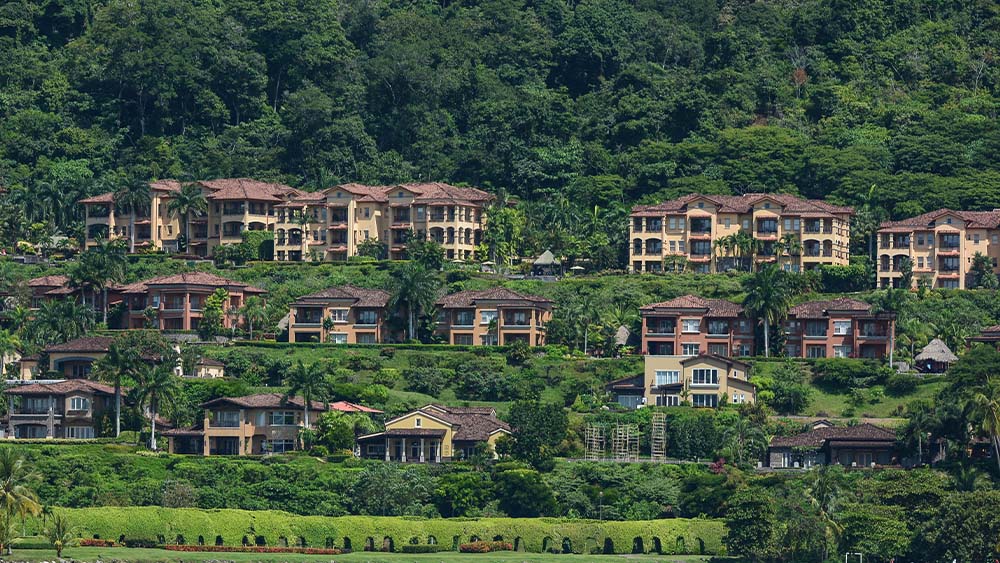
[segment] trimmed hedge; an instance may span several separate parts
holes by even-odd
[[[321,548],[337,547],[360,551],[368,549],[402,552],[404,545],[439,545],[454,551],[461,544],[480,540],[510,542],[516,550],[535,552],[555,550],[579,553],[612,553],[657,552],[665,554],[723,554],[724,523],[719,519],[669,519],[646,521],[605,521],[540,518],[428,519],[412,517],[386,517],[346,516],[342,517],[298,516],[278,511],[172,509],[156,507],[103,507],[60,510],[80,532],[82,537],[96,537],[128,544],[134,542],[175,543],[234,546],[253,545],[273,546],[292,545]],[[39,529],[40,520],[28,524]]]

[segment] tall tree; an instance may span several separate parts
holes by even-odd
[[[36,493],[29,485],[40,477],[30,469],[23,454],[12,447],[1,447],[0,452],[0,514],[10,517],[18,517],[23,518],[30,515],[38,515],[42,510]]]
[[[170,345],[158,332],[129,330],[115,336],[106,355],[97,361],[94,368],[95,375],[98,379],[112,383],[114,387],[115,405],[115,436],[121,436],[121,427],[122,388],[124,382],[134,383],[139,380],[151,361],[162,361],[172,356],[173,351]]]
[[[749,314],[763,322],[764,338],[764,355],[768,358],[770,351],[770,329],[772,325],[779,326],[786,316],[794,294],[794,287],[789,281],[789,274],[781,270],[775,264],[766,264],[754,275],[744,280],[743,289],[747,294],[743,304]]]
[[[140,408],[147,411],[151,426],[150,449],[156,451],[157,447],[156,432],[156,421],[162,406],[172,404],[179,400],[182,395],[182,391],[179,380],[174,374],[174,362],[165,361],[149,366],[140,371],[135,387],[132,392],[133,399]]]
[[[303,401],[303,418],[304,428],[310,428],[309,412],[313,399],[324,395],[326,390],[325,372],[319,363],[306,364],[300,359],[288,372],[285,383],[288,387],[285,396],[289,399],[296,396],[301,396]]]
[[[254,325],[261,326],[267,319],[267,311],[263,299],[258,296],[252,296],[247,298],[244,304],[240,309],[239,313],[248,325],[249,337],[252,341],[253,335]]]
[[[393,272],[391,296],[388,304],[389,308],[399,310],[405,309],[407,313],[408,324],[407,337],[411,340],[418,338],[416,331],[416,322],[418,315],[433,308],[440,282],[437,275],[420,264],[411,261],[397,267]]]
[[[186,183],[181,186],[180,190],[174,193],[167,203],[167,207],[168,211],[177,216],[183,218],[185,251],[189,251],[190,243],[191,223],[192,215],[206,212],[208,208],[208,202],[200,186],[195,183]]]
[[[128,179],[114,195],[114,203],[116,210],[120,210],[129,214],[129,253],[135,253],[136,239],[135,227],[137,214],[144,210],[149,210],[151,199],[150,187],[147,182],[136,179]]]

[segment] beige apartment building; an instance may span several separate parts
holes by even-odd
[[[738,196],[690,194],[661,204],[634,207],[631,216],[629,269],[633,272],[655,272],[683,267],[701,273],[718,272],[738,268],[741,261],[776,262],[789,271],[811,270],[823,264],[844,265],[849,264],[850,224],[853,209],[817,200],[808,200],[785,194],[749,194]],[[741,251],[724,242],[741,231],[757,240],[760,248],[751,256],[741,255]],[[789,251],[781,246],[793,236],[800,248]]]
[[[275,235],[275,259],[279,261],[327,260],[339,261],[357,255],[361,244],[371,239],[385,243],[391,259],[404,259],[406,242],[410,234],[436,241],[444,247],[448,260],[470,260],[482,239],[485,204],[493,198],[489,193],[473,188],[461,188],[442,183],[417,183],[388,186],[340,185],[318,192],[305,192],[283,185],[242,178],[198,181],[193,183],[200,187],[208,203],[207,211],[192,218],[188,254],[210,257],[216,245],[241,243],[244,230],[268,230]],[[151,203],[149,209],[138,210],[134,218],[136,245],[176,252],[179,246],[178,238],[184,230],[185,218],[169,211],[169,202],[181,188],[181,183],[173,179],[150,183]],[[86,211],[87,245],[94,246],[98,237],[129,239],[130,214],[116,208],[112,192],[80,200]]]
[[[481,291],[469,290],[447,295],[438,300],[436,304],[440,312],[436,332],[445,339],[448,344],[459,345],[510,345],[517,341],[525,342],[529,346],[541,346],[545,344],[546,323],[551,319],[553,302],[542,297],[519,293],[499,286]]]
[[[289,342],[326,342],[344,344],[375,344],[385,342],[387,335],[387,305],[390,295],[387,291],[345,285],[331,288],[299,298],[291,305],[289,317]]]
[[[114,288],[109,302],[124,302],[123,328],[134,329],[144,328],[151,323],[158,330],[197,330],[208,298],[219,288],[226,289],[227,297],[223,305],[223,327],[228,329],[239,323],[239,317],[233,313],[245,304],[247,297],[266,295],[265,290],[205,272],[187,272],[161,276]],[[149,313],[153,314],[152,318],[147,317]]]
[[[990,258],[995,272],[1000,254],[1000,211],[955,211],[947,209],[941,209],[903,220],[882,223],[878,232],[878,287],[899,287],[905,258],[912,260],[913,287],[923,278],[931,288],[965,289],[975,254],[980,253]]]
[[[756,387],[749,382],[750,368],[748,364],[723,356],[703,353],[695,356],[645,356],[644,374],[611,381],[605,388],[614,395],[616,402],[628,408],[637,408],[644,405],[653,406],[678,406],[686,402],[695,407],[714,408],[725,402],[732,404],[753,403],[756,399]]]

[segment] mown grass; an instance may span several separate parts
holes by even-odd
[[[63,558],[86,562],[114,560],[129,563],[187,563],[213,561],[251,562],[258,561],[279,561],[291,563],[328,561],[378,563],[553,563],[568,560],[581,563],[594,561],[603,562],[623,559],[672,563],[696,563],[709,561],[708,556],[654,555],[580,555],[544,554],[517,552],[497,552],[486,554],[465,554],[453,552],[442,552],[430,554],[414,554],[359,552],[333,556],[329,555],[228,553],[175,552],[159,549],[74,547],[63,550]],[[29,563],[55,560],[55,550],[15,549],[12,559]]]

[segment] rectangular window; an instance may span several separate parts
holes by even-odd
[[[687,356],[697,356],[699,353],[699,344],[695,343],[687,343],[682,345],[682,355]]]
[[[669,249],[671,253],[676,252],[676,242],[674,241],[669,241]]]
[[[801,348],[799,344],[787,344],[785,347],[785,352],[786,356],[791,357],[801,357]]]
[[[454,337],[454,345],[464,345],[469,346],[473,345],[473,335],[469,334],[455,334]]]
[[[917,267],[922,269],[923,267],[924,269],[924,257],[918,257],[917,262]]]
[[[87,426],[70,426],[66,428],[65,434],[66,438],[77,439],[93,439],[95,435],[93,427]]]
[[[482,345],[487,346],[495,346],[498,344],[497,339],[497,334],[489,334],[481,336],[481,341]]]
[[[991,234],[991,240],[993,244],[997,244],[1000,243],[1000,238],[997,234],[993,234],[992,236]]]
[[[364,209],[364,218],[369,218],[370,216],[370,208],[366,207],[362,209]]]
[[[919,246],[923,246],[924,244],[924,235],[922,234],[917,234],[916,238],[918,247]]]
[[[826,358],[826,346],[812,345],[807,347],[807,358]]]
[[[330,317],[333,322],[340,323],[346,323],[348,319],[348,309],[330,309]]]
[[[750,220],[748,219],[743,219],[742,224],[742,228],[746,230],[750,230]]]
[[[827,321],[807,321],[805,328],[805,335],[811,337],[826,337],[828,325]]]
[[[377,311],[373,310],[362,310],[357,313],[357,324],[364,325],[373,325],[377,324]]]
[[[751,346],[748,344],[739,344],[736,349],[736,355],[740,357],[744,357],[751,356]]]
[[[357,344],[377,344],[376,334],[374,333],[358,333],[356,336]]]
[[[783,227],[785,231],[790,231],[792,227],[792,222],[790,218],[785,218],[783,222],[784,223],[784,227]]]
[[[673,370],[655,370],[655,385],[658,386],[680,383],[680,372]]]
[[[692,404],[694,407],[705,408],[714,408],[718,406],[718,396],[714,394],[694,394],[692,397]]]
[[[656,397],[656,406],[679,406],[679,397],[675,395],[660,395]]]
[[[726,217],[725,219],[724,217],[724,225],[726,229],[732,228],[731,227],[731,218]]]
[[[835,320],[833,324],[834,324],[834,335],[848,335],[851,330],[851,321],[847,320]]]
[[[834,358],[847,358],[851,356],[852,351],[851,346],[834,346]]]
[[[980,235],[978,234],[974,234],[973,237],[973,243],[975,244],[979,244],[980,240]]]
[[[70,400],[70,410],[79,411],[85,411],[90,409],[90,403],[89,399],[82,397],[72,397]]]
[[[475,317],[474,311],[459,311],[455,313],[455,326],[473,326]]]
[[[498,314],[496,310],[485,310],[480,312],[480,325],[488,325],[497,319],[497,314]]]
[[[271,411],[269,414],[269,425],[274,426],[294,426],[296,423],[294,411]]]
[[[211,426],[215,427],[232,428],[237,428],[240,424],[239,411],[215,411],[212,417]]]
[[[330,333],[328,336],[328,342],[335,344],[347,344],[347,333]]]
[[[254,426],[261,427],[265,426],[267,418],[267,413],[263,411],[260,411],[254,414]]]
[[[699,368],[692,370],[692,385],[718,385],[718,370],[716,369]]]
[[[682,333],[700,333],[700,319],[682,319]]]
[[[295,450],[295,440],[289,439],[277,439],[273,440],[265,440],[262,444],[262,449],[264,453],[283,453],[293,451]]]
[[[710,343],[708,347],[708,353],[721,356],[728,356],[729,350],[727,344],[714,344]]]
[[[675,217],[670,217],[668,220],[668,228],[671,230],[676,230],[677,226],[677,221]]]
[[[728,335],[730,332],[730,326],[728,321],[722,320],[708,320],[708,334],[713,335]]]
[[[685,247],[685,241],[678,241],[678,251],[682,253],[686,252]]]

